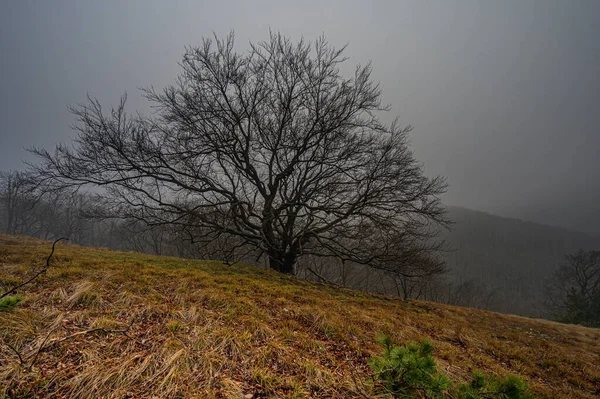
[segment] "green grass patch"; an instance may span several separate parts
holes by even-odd
[[[0,299],[0,312],[4,312],[12,310],[15,307],[24,299],[23,295],[16,294],[18,295],[8,296]]]

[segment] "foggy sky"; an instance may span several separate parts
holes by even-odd
[[[69,127],[73,120],[66,107],[84,101],[87,93],[99,99],[106,107],[116,104],[123,91],[129,93],[129,111],[149,109],[136,88],[152,85],[159,88],[174,81],[185,45],[194,45],[213,32],[222,36],[235,29],[237,48],[245,50],[248,42],[268,39],[269,28],[294,38],[314,39],[323,32],[333,46],[349,45],[346,53],[350,58],[348,66],[373,61],[374,77],[379,80],[392,110],[386,121],[398,115],[402,123],[415,125],[411,140],[416,157],[424,163],[428,175],[444,174],[450,185],[445,202],[514,217],[587,231],[600,232],[600,108],[600,1],[430,1],[182,1],[19,1],[3,1],[0,6],[0,169],[19,169],[28,155],[23,149],[33,145],[51,147],[74,136]]]

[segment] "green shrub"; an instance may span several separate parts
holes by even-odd
[[[454,385],[444,374],[439,372],[432,354],[434,346],[427,340],[416,342],[412,341],[400,346],[395,345],[389,337],[381,335],[377,340],[384,348],[381,356],[371,358],[370,366],[375,373],[376,382],[376,390],[395,398],[416,398],[483,399],[527,399],[532,397],[528,390],[527,384],[521,379],[512,375],[502,380],[486,376],[478,372],[474,373],[470,383]]]
[[[3,298],[0,299],[0,312],[8,311],[15,307],[20,302],[25,298],[21,295],[15,295],[11,296],[7,296]]]
[[[458,388],[457,398],[464,399],[482,399],[487,398],[510,399],[525,399],[534,397],[529,393],[527,385],[523,380],[516,376],[510,375],[503,380],[499,380],[491,377],[487,377],[479,372],[475,372],[469,384],[460,384]]]
[[[449,380],[442,374],[437,371],[437,367],[432,355],[433,345],[428,341],[424,340],[420,342],[410,342],[403,346],[395,346],[390,338],[386,336],[380,336],[377,341],[385,347],[381,357],[372,357],[370,366],[375,372],[378,380],[382,383],[384,390],[395,398],[414,398],[418,394],[422,396],[434,398],[439,397],[450,385]]]

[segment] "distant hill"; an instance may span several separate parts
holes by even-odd
[[[496,297],[491,308],[499,311],[529,315],[543,315],[544,285],[548,278],[561,262],[564,255],[582,249],[600,249],[600,238],[589,234],[520,220],[496,216],[487,213],[454,206],[448,206],[449,216],[455,223],[450,232],[444,231],[443,236],[453,250],[445,255],[452,279],[458,283],[470,281],[483,286]]]

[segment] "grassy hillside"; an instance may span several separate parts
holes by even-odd
[[[316,397],[339,398],[359,397],[370,388],[369,357],[380,350],[373,340],[378,332],[388,333],[398,342],[429,337],[435,345],[435,356],[444,372],[456,380],[466,380],[474,369],[501,376],[511,373],[524,377],[539,397],[592,398],[600,393],[600,330],[419,301],[408,302],[305,282],[271,272],[243,266],[226,266],[216,262],[161,257],[59,244],[48,273],[20,291],[24,298],[17,307],[0,313],[0,396],[70,398],[285,398]],[[31,238],[0,236],[0,281],[11,286],[31,273],[32,266],[43,265],[51,244]],[[20,366],[18,356],[8,345],[19,351],[26,366],[35,358],[32,370]],[[78,334],[96,328],[105,329]]]

